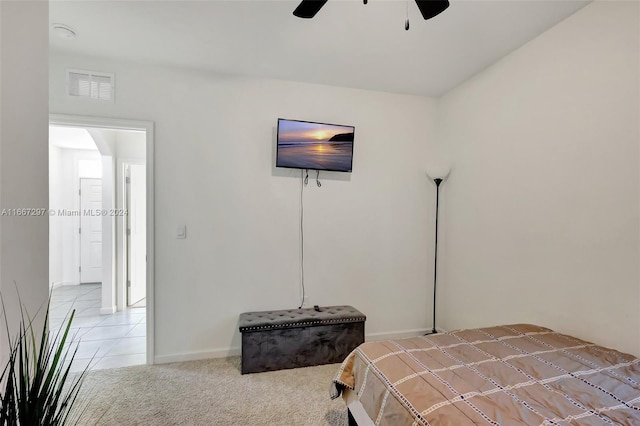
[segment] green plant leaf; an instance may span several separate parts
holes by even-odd
[[[0,375],[0,381],[3,387],[0,391],[0,400],[2,404],[0,411],[0,425],[40,425],[55,426],[68,424],[72,420],[71,416],[88,370],[88,366],[78,375],[70,375],[71,367],[78,350],[78,346],[71,352],[70,349],[75,337],[70,335],[71,326],[75,313],[73,309],[65,319],[64,325],[58,329],[52,341],[49,327],[50,297],[47,302],[42,329],[37,332],[34,321],[40,311],[33,318],[29,315],[20,299],[20,322],[17,335],[12,340],[5,310],[4,300],[1,293],[0,298],[2,306],[2,316],[5,321],[10,351],[9,358]],[[78,423],[84,409],[76,419]]]

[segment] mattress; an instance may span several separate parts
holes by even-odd
[[[403,339],[364,343],[352,352],[341,365],[332,382],[331,398],[342,396],[347,404],[358,403],[376,425],[509,425],[640,425],[640,360],[632,356],[538,326],[525,323],[467,330]]]

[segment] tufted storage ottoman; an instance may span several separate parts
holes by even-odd
[[[320,307],[320,312],[313,309],[300,309],[241,313],[239,320],[239,329],[242,334],[242,345],[241,370],[242,374],[276,370],[342,362],[351,351],[364,342],[364,323],[367,317],[351,306]]]

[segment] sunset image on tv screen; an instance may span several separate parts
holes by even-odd
[[[352,167],[352,159],[354,135],[354,127],[350,126],[336,125],[299,121],[279,119],[278,124],[277,157],[276,166],[281,167],[321,170],[341,171],[350,172]]]

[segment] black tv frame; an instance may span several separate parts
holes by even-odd
[[[276,136],[276,167],[281,168],[322,171],[341,172],[351,173],[353,169],[354,143],[355,143],[355,126],[349,125],[303,120],[282,118],[278,118]],[[283,166],[278,164],[279,154],[280,126],[281,121],[297,122],[330,126],[344,127],[353,129],[352,133],[354,139],[351,143],[350,162],[348,170],[344,169],[328,168],[301,167],[291,166]]]

